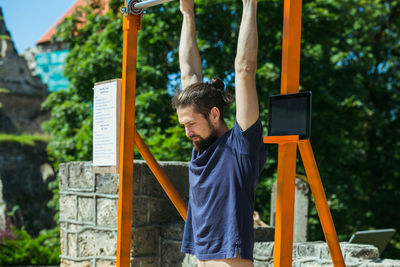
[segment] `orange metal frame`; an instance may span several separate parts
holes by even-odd
[[[297,147],[299,148],[310,186],[316,205],[319,216],[332,259],[335,267],[340,266],[345,266],[333,222],[327,202],[315,160],[309,140],[299,140],[299,136],[268,136],[264,138],[264,143],[274,143],[278,144],[278,167],[277,190],[275,231],[274,258],[274,266],[279,267],[287,267],[292,266],[292,257],[293,235],[295,182],[296,167]],[[302,0],[284,0],[284,7],[283,35],[282,52],[281,94],[299,93],[300,56],[301,30]]]
[[[187,208],[172,184],[149,150],[136,130],[135,123],[135,100],[136,78],[137,42],[137,34],[141,27],[142,15],[134,15],[130,14],[127,16],[123,15],[123,55],[122,78],[120,136],[119,181],[118,218],[117,243],[117,267],[130,267],[131,230],[133,182],[133,165],[134,145],[138,150],[170,199],[177,209],[183,219],[186,220]]]
[[[275,233],[274,260],[274,266],[292,266],[293,223],[294,213],[295,170],[296,166],[297,146],[301,155],[318,213],[334,266],[336,267],[345,266],[334,225],[328,205],[319,173],[309,139],[299,140],[299,136],[269,136],[263,138],[265,143],[279,145],[277,191]]]
[[[130,15],[123,15],[123,53],[121,107],[119,181],[118,222],[117,245],[117,266],[129,267],[130,261],[133,178],[133,157],[135,144],[143,157],[184,220],[186,220],[187,208],[177,192],[142,140],[135,127],[135,99],[136,77],[137,41],[138,31],[141,27],[142,15]],[[335,266],[345,266],[335,230],[317,167],[309,140],[299,140],[299,136],[269,136],[264,138],[264,143],[275,143],[279,144],[278,157],[278,170],[276,220],[274,258],[274,266],[292,266],[293,223],[294,214],[294,198],[297,146],[300,151],[326,239]],[[295,93],[299,91],[300,52],[301,30],[301,18],[302,0],[284,0],[284,16],[282,62],[281,94]]]

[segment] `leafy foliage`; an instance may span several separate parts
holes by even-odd
[[[301,66],[300,89],[313,91],[312,144],[340,240],[347,240],[352,232],[363,229],[392,227],[400,229],[397,207],[400,199],[400,152],[400,143],[397,137],[400,133],[399,53],[400,0],[314,0],[303,2]],[[92,4],[65,21],[58,30],[58,40],[66,42],[70,50],[65,73],[71,82],[69,90],[50,95],[45,104],[52,112],[52,117],[43,128],[55,137],[49,144],[49,151],[57,162],[91,159],[92,89],[94,82],[121,77],[122,51],[121,16],[118,12],[119,1],[111,1],[111,10],[103,15],[96,15],[97,4],[94,0]],[[168,160],[189,160],[191,147],[177,123],[166,89],[179,83],[178,52],[181,18],[178,1],[151,8],[144,17],[138,40],[136,126],[157,159]],[[196,21],[200,51],[206,76],[221,76],[230,90],[234,88],[233,64],[236,51],[236,43],[242,7],[240,2],[211,1],[197,0],[196,5]],[[261,0],[258,8],[259,48],[257,84],[259,91],[261,118],[265,122],[268,114],[268,96],[279,93],[280,79],[283,1],[271,0]],[[271,145],[268,163],[261,177],[256,202],[256,207],[265,221],[269,214],[269,196],[276,167],[277,148]],[[315,210],[312,204],[309,239],[324,239]],[[398,257],[400,234],[396,234],[393,245],[388,248],[383,256]],[[234,111],[230,109],[225,117],[232,123]],[[85,14],[85,23],[80,22],[81,15]],[[299,161],[299,172],[304,173]]]
[[[14,236],[16,237],[0,240],[0,265],[54,265],[59,264],[60,246],[58,235],[60,229],[56,228],[51,230],[43,231],[41,233],[37,238],[33,238],[28,234],[24,228],[20,229],[13,228]]]

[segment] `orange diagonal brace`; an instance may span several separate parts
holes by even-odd
[[[143,157],[151,170],[168,196],[180,214],[182,218],[186,221],[187,207],[170,181],[163,170],[158,163],[145,144],[138,132],[136,131],[135,139],[135,143],[140,153]]]
[[[123,15],[123,55],[122,78],[121,106],[120,145],[119,172],[118,219],[117,242],[117,267],[126,267],[130,266],[131,229],[132,207],[133,173],[134,135],[135,137],[135,100],[136,78],[137,37],[137,34],[140,27],[141,16],[130,15],[127,17]]]
[[[332,259],[333,263],[335,267],[344,267],[345,265],[334,225],[328,205],[323,187],[317,166],[312,149],[310,141],[307,139],[305,140],[301,140],[298,144],[301,155],[308,179],[309,184],[314,198],[315,203],[324,233]]]
[[[301,27],[302,0],[285,0],[284,5],[283,39],[282,48],[282,60],[281,83],[281,94],[296,93],[299,91],[300,60]]]

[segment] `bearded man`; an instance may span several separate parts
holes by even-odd
[[[228,129],[223,117],[223,108],[233,102],[233,97],[225,91],[223,82],[219,79],[213,79],[209,82],[202,82],[202,65],[196,41],[194,7],[194,0],[180,0],[180,8],[183,18],[179,51],[182,91],[173,97],[172,104],[177,112],[179,123],[185,128],[186,136],[192,140],[194,146],[189,167],[189,200],[187,217],[182,244],[182,252],[196,255],[198,259],[198,266],[253,266],[253,254],[254,240],[253,217],[256,187],[259,175],[265,165],[267,154],[266,146],[262,141],[262,127],[259,117],[259,109],[255,79],[257,67],[257,0],[243,0],[243,11],[239,34],[235,64],[236,122],[232,129]]]

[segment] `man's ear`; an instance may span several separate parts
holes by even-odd
[[[209,116],[210,121],[215,125],[219,121],[220,117],[220,112],[218,108],[217,107],[213,107],[210,111]]]

